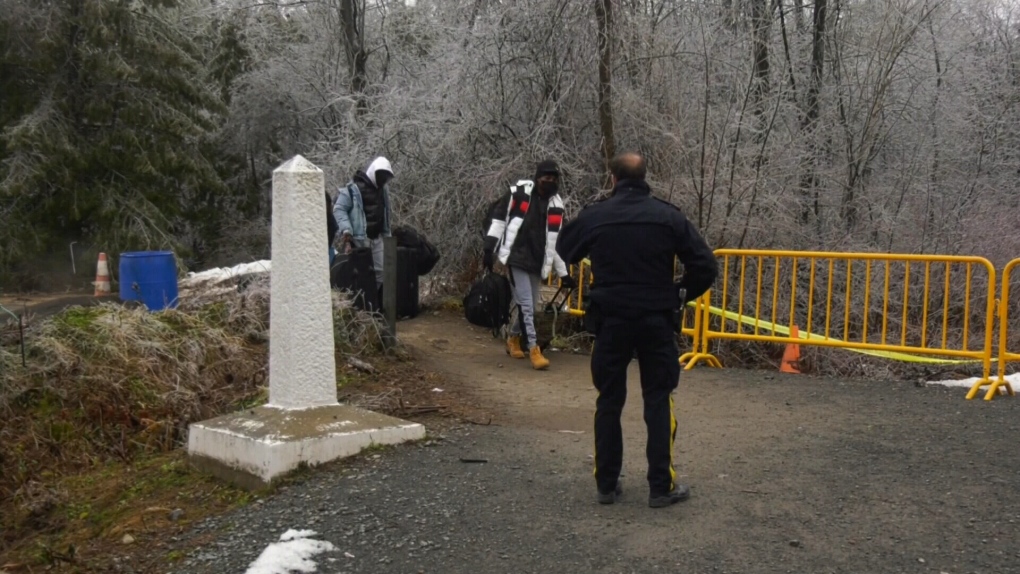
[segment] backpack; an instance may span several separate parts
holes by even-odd
[[[410,249],[415,259],[416,273],[420,276],[428,274],[434,267],[441,257],[437,248],[432,244],[421,234],[413,228],[408,226],[398,226],[392,229],[393,236],[397,238],[398,247],[405,247]]]
[[[473,284],[463,300],[465,318],[472,324],[492,329],[493,337],[498,337],[501,328],[509,322],[512,294],[510,282],[505,276],[492,272],[486,272],[484,276]]]
[[[491,226],[493,220],[498,219],[502,220],[506,218],[508,205],[512,195],[510,191],[507,191],[494,201],[489,203],[486,207],[481,230],[482,236],[486,236]]]

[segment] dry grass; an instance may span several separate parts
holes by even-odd
[[[114,464],[131,463],[154,454],[171,452],[183,444],[189,423],[265,402],[267,394],[268,280],[262,278],[234,288],[218,288],[186,296],[178,309],[154,313],[109,303],[91,307],[74,307],[32,324],[26,334],[27,368],[22,368],[19,348],[8,337],[0,347],[0,502],[0,554],[29,535],[59,530],[67,520],[68,495],[65,478]],[[382,350],[381,327],[376,318],[352,308],[344,296],[336,292],[334,299],[335,346],[338,354],[369,356]]]

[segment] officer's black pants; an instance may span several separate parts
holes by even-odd
[[[668,312],[637,317],[606,316],[598,328],[591,361],[593,381],[598,393],[595,418],[595,476],[599,492],[611,492],[615,487],[622,467],[623,441],[620,418],[627,394],[627,368],[636,349],[638,357],[647,436],[648,479],[651,495],[661,495],[673,489],[676,476],[672,464],[672,454],[677,422],[673,414],[671,393],[678,385],[680,372],[678,348],[672,318]]]

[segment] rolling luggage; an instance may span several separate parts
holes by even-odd
[[[371,312],[380,311],[379,293],[376,284],[371,247],[353,249],[349,254],[339,253],[335,256],[330,274],[331,288],[350,292],[355,306],[360,309]]]
[[[402,318],[412,318],[418,315],[420,311],[419,288],[419,274],[417,268],[418,257],[415,249],[406,247],[397,247],[397,317]]]

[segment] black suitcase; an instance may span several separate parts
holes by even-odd
[[[412,318],[418,315],[420,311],[419,280],[417,265],[417,252],[412,248],[398,247],[397,252],[397,315],[401,318]]]
[[[355,248],[348,254],[339,253],[335,256],[330,275],[331,288],[347,291],[352,294],[354,304],[357,308],[371,312],[380,310],[380,303],[378,299],[379,291],[377,289],[371,248]]]

